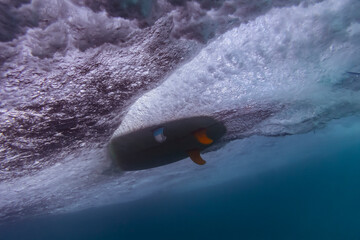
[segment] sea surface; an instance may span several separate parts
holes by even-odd
[[[0,0],[0,240],[31,239],[344,239],[360,240],[360,2],[356,0],[308,0],[274,1],[140,0],[105,1],[79,0]],[[115,132],[120,135],[173,120],[196,116],[209,116],[223,123],[227,129],[226,134],[201,156],[208,162],[202,166],[196,165],[188,158],[175,163],[147,170],[125,172],[113,166],[107,152],[108,143]]]

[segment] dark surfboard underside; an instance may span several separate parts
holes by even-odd
[[[152,168],[175,162],[188,157],[188,152],[195,149],[202,151],[211,145],[202,144],[197,140],[193,134],[200,129],[206,129],[206,135],[215,142],[225,134],[226,130],[224,125],[210,117],[204,116],[197,116],[199,117],[194,117],[176,120],[145,128],[120,136],[115,137],[110,141],[109,148],[109,152],[112,159],[122,170],[129,171]],[[154,137],[153,132],[157,129],[162,127],[164,128],[164,134],[166,137],[166,141],[161,143],[157,142]]]

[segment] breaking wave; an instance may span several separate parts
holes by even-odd
[[[0,120],[0,196],[0,218],[24,216],[76,210],[93,206],[131,200],[161,190],[167,189],[196,174],[194,170],[184,167],[187,163],[181,162],[155,169],[109,176],[102,174],[109,166],[104,148],[114,131],[127,132],[164,121],[190,116],[207,115],[224,122],[228,130],[222,144],[237,140],[208,155],[230,159],[229,149],[250,145],[247,141],[267,144],[267,136],[293,135],[321,129],[332,120],[359,114],[360,41],[360,4],[357,0],[295,1],[192,1],[117,1],[63,0],[53,1],[18,1],[4,1],[0,3],[0,83],[1,87]],[[202,170],[210,172],[215,165],[211,165]],[[230,171],[231,177],[239,174]]]

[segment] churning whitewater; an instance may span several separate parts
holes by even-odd
[[[179,191],[221,183],[229,179],[252,174],[281,164],[281,160],[271,157],[265,162],[260,160],[284,146],[284,136],[290,135],[293,142],[301,141],[310,132],[319,130],[343,119],[357,121],[360,110],[360,2],[356,0],[339,0],[247,1],[185,1],[163,0],[124,1],[120,4],[110,1],[61,0],[57,1],[23,0],[11,1],[3,0],[0,4],[0,144],[0,220],[73,211],[101,205],[131,201],[159,191]],[[186,160],[153,169],[119,174],[103,174],[112,166],[105,149],[114,132],[124,134],[163,122],[194,116],[209,116],[226,125],[227,133],[213,151],[206,154],[207,165],[197,166]],[[256,153],[260,147],[267,147],[262,153]]]

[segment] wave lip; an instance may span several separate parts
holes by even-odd
[[[228,31],[202,49],[196,57],[174,72],[160,86],[145,94],[134,103],[125,117],[120,127],[125,132],[144,127],[164,119],[168,120],[202,114],[215,117],[224,122],[229,130],[229,139],[240,138],[256,134],[275,136],[302,133],[323,127],[329,120],[350,115],[359,111],[358,96],[356,88],[356,75],[349,76],[348,72],[359,68],[360,58],[359,34],[354,34],[350,30],[358,20],[360,14],[352,9],[359,4],[355,1],[345,1],[340,3],[335,1],[324,1],[310,6],[293,6],[285,8],[276,8],[248,23]]]

